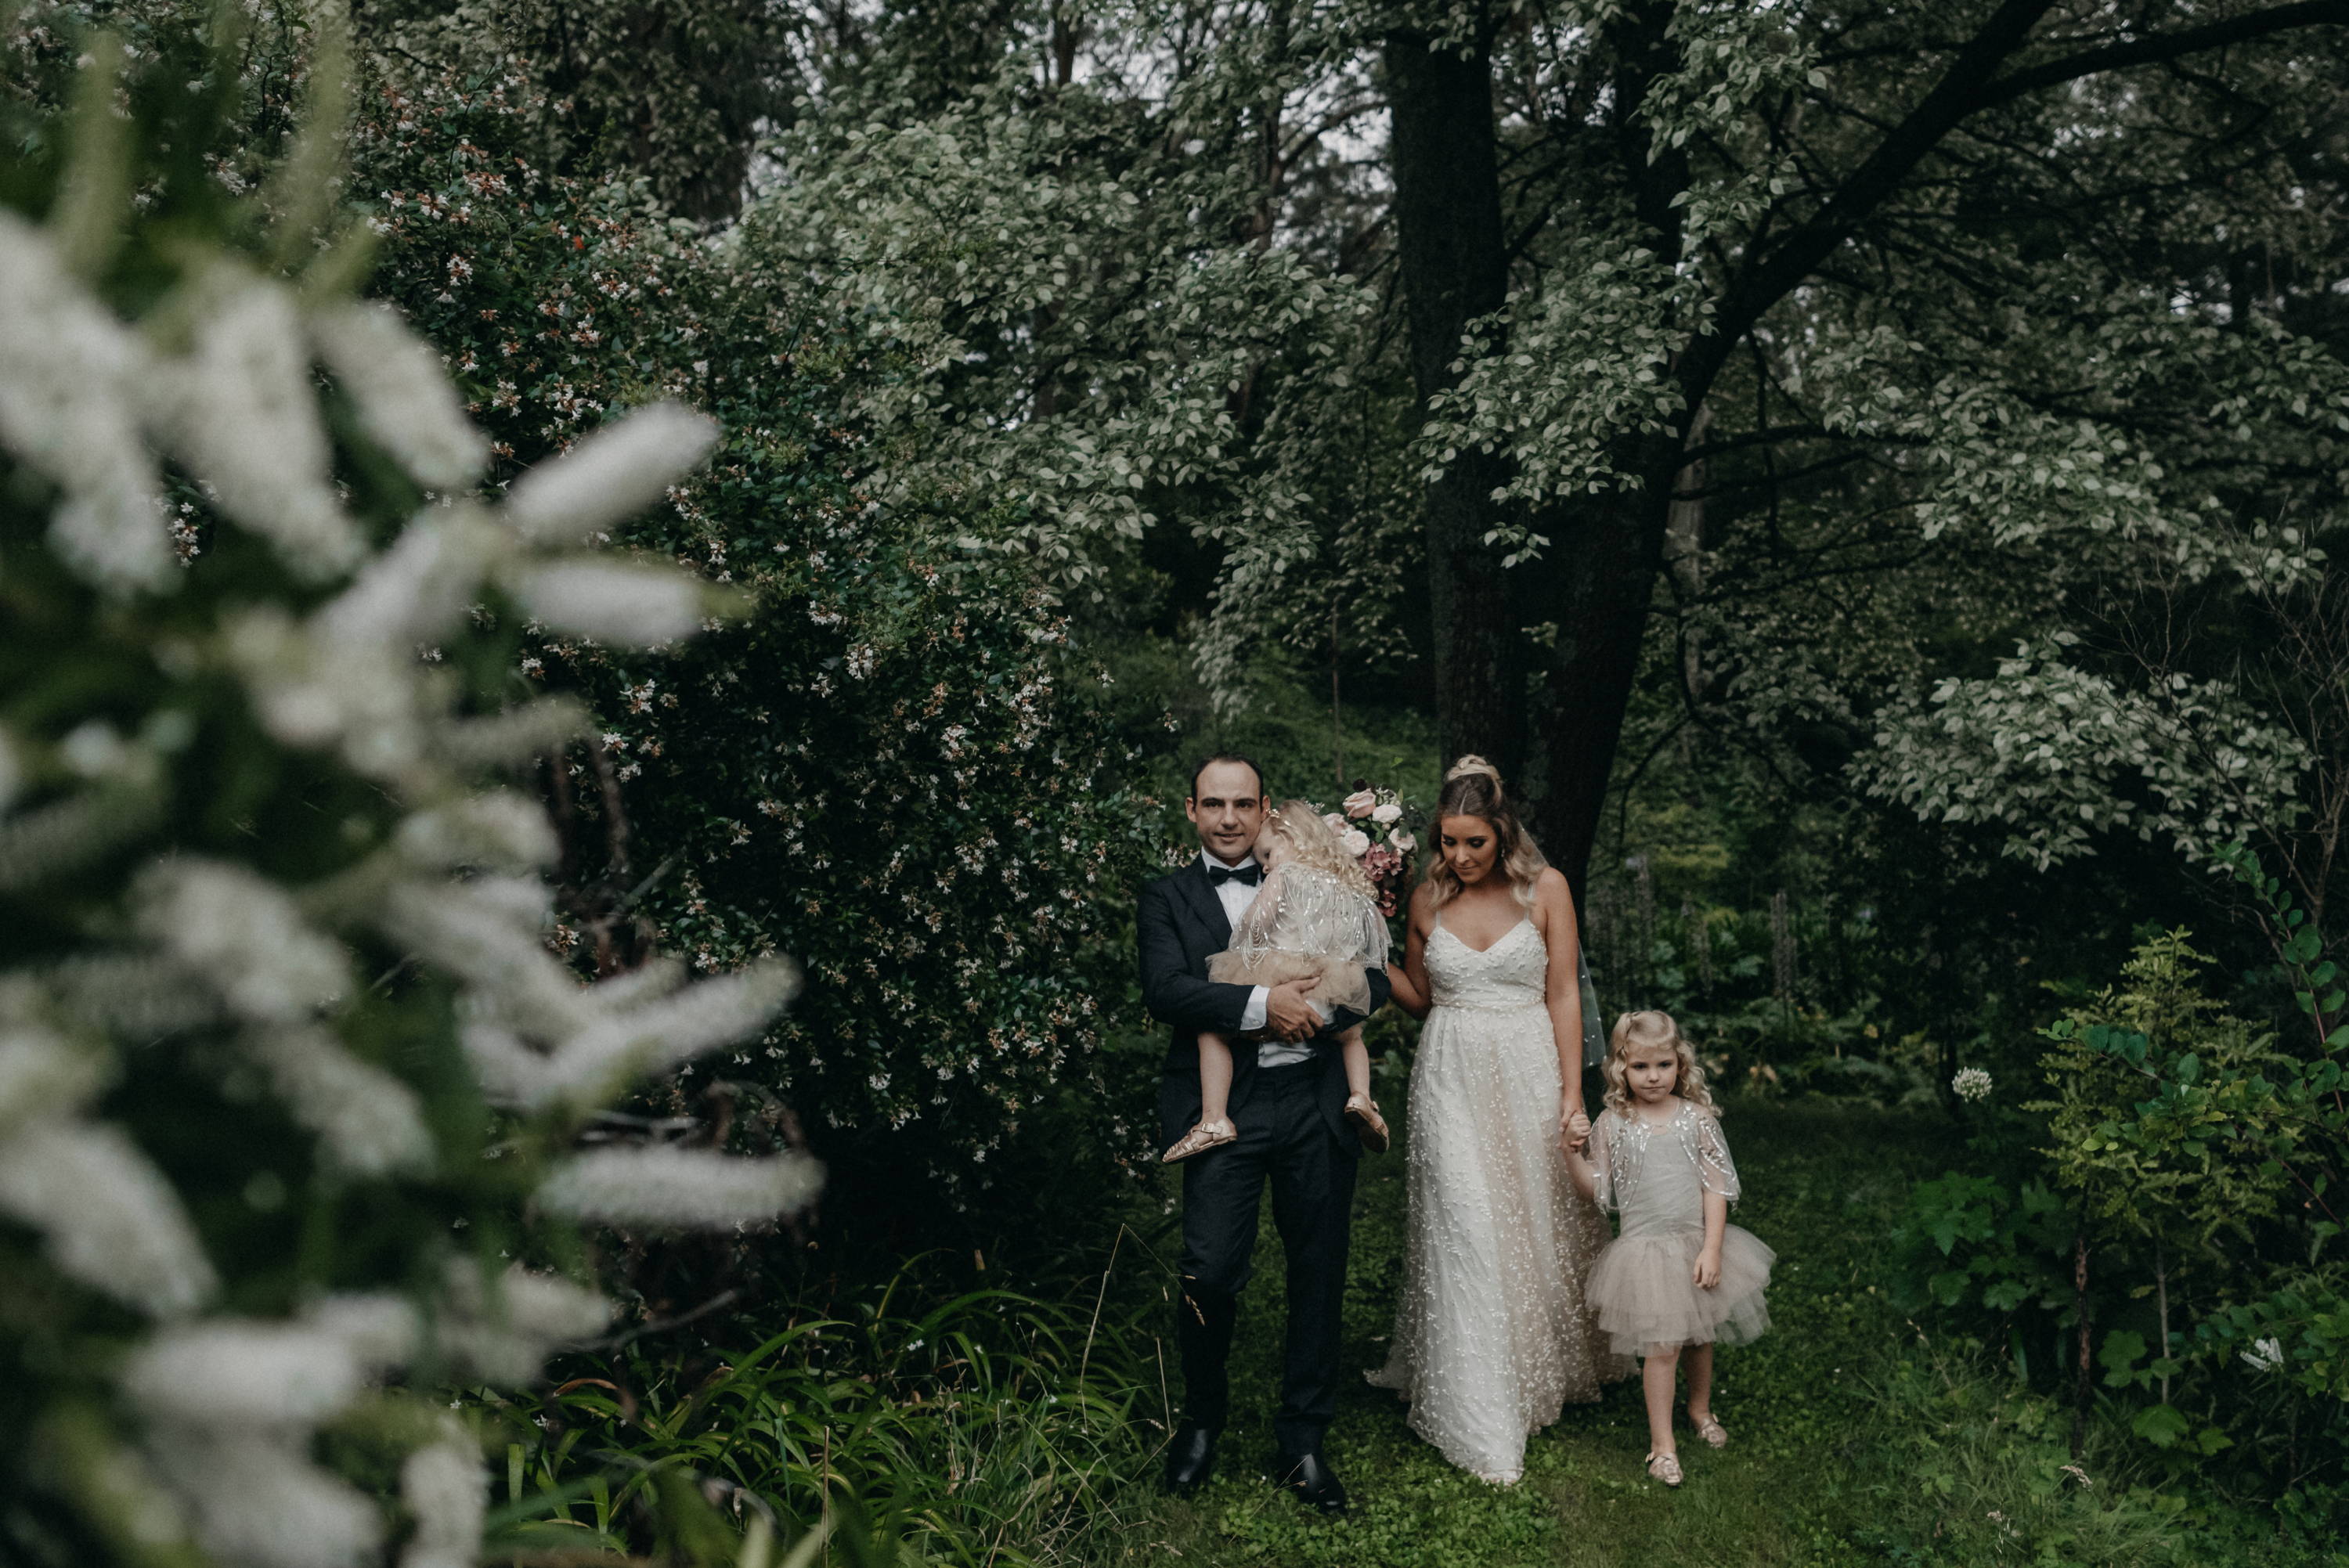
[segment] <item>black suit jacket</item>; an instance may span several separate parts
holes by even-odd
[[[1248,1099],[1256,1067],[1257,1045],[1236,1037],[1253,987],[1208,981],[1208,958],[1229,945],[1230,925],[1202,861],[1195,858],[1185,869],[1143,885],[1137,913],[1137,950],[1143,998],[1152,1015],[1173,1026],[1159,1093],[1163,1147],[1172,1144],[1198,1119],[1202,1099],[1198,1074],[1197,1035],[1217,1031],[1233,1037],[1234,1076],[1229,1105],[1236,1114]],[[1342,1120],[1347,1088],[1336,1035],[1364,1016],[1340,1009],[1315,1043],[1318,1058],[1317,1099],[1331,1130],[1349,1152],[1356,1147]],[[1387,1003],[1391,989],[1384,968],[1368,968],[1372,1013]]]

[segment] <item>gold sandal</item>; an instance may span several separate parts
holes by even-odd
[[[1359,1139],[1366,1150],[1372,1153],[1384,1153],[1391,1146],[1391,1132],[1375,1102],[1363,1094],[1350,1095],[1345,1104],[1344,1114],[1353,1124]]]
[[[1208,1150],[1237,1141],[1237,1130],[1229,1119],[1199,1122],[1164,1153],[1161,1163],[1172,1164],[1185,1161]]]
[[[1717,1419],[1709,1415],[1702,1420],[1692,1419],[1694,1430],[1699,1437],[1711,1447],[1716,1449],[1724,1449],[1728,1441],[1728,1434]]]
[[[1648,1475],[1668,1486],[1676,1488],[1682,1483],[1683,1475],[1675,1454],[1652,1453],[1647,1458],[1646,1468]]]

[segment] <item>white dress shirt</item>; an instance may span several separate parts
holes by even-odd
[[[1257,1059],[1258,1067],[1280,1067],[1310,1059],[1314,1053],[1309,1041],[1291,1042],[1272,1037],[1258,1044]],[[1228,879],[1213,888],[1234,931],[1259,890],[1259,886]],[[1238,1029],[1242,1035],[1266,1027],[1268,1020],[1268,987],[1259,985],[1253,988]],[[1201,862],[1211,870],[1225,864],[1203,849]],[[1257,863],[1251,853],[1230,866],[1237,871]]]

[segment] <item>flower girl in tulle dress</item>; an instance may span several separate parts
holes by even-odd
[[[1726,1218],[1728,1205],[1739,1196],[1739,1182],[1701,1068],[1673,1020],[1660,1010],[1625,1013],[1616,1024],[1604,1069],[1607,1108],[1594,1126],[1578,1116],[1569,1128],[1568,1169],[1578,1190],[1620,1217],[1619,1235],[1599,1256],[1588,1280],[1587,1297],[1617,1353],[1644,1356],[1643,1382],[1651,1430],[1648,1474],[1673,1487],[1682,1480],[1673,1433],[1672,1407],[1676,1367],[1686,1367],[1688,1414],[1695,1433],[1714,1449],[1725,1446],[1728,1436],[1712,1411],[1713,1347],[1751,1342],[1769,1326],[1764,1294],[1775,1255],[1769,1247]]]
[[[1318,976],[1310,1004],[1326,1022],[1340,1007],[1363,1014],[1371,1005],[1366,969],[1385,967],[1391,944],[1387,923],[1376,907],[1376,886],[1310,803],[1292,799],[1270,812],[1253,849],[1266,873],[1258,892],[1233,932],[1230,947],[1209,957],[1208,978],[1217,983],[1273,986]],[[1237,1140],[1227,1109],[1234,1071],[1231,1042],[1218,1033],[1202,1032],[1198,1037],[1202,1110],[1199,1121],[1164,1155],[1164,1163],[1174,1163]],[[1389,1130],[1370,1093],[1368,1054],[1359,1022],[1340,1037],[1349,1092],[1344,1111],[1366,1149],[1381,1153],[1390,1144]]]

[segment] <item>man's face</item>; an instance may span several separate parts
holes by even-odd
[[[1217,761],[1202,769],[1195,783],[1195,792],[1185,803],[1185,817],[1193,823],[1207,853],[1229,864],[1247,856],[1265,821],[1267,807],[1256,772],[1245,764]]]

